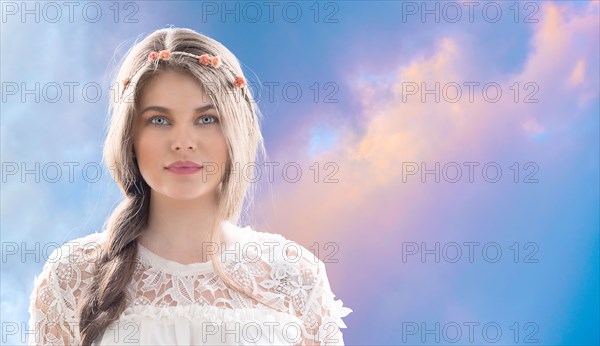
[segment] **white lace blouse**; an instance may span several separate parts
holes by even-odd
[[[163,258],[139,244],[135,271],[126,293],[127,307],[116,321],[95,340],[95,345],[262,345],[267,344],[284,345],[307,344],[344,345],[341,328],[347,328],[341,318],[352,312],[331,292],[324,264],[308,250],[278,234],[258,232],[249,227],[241,228],[226,220],[224,225],[243,235],[243,240],[231,245],[220,259],[235,282],[252,291],[256,301],[230,288],[214,273],[211,262],[183,264]],[[40,275],[35,278],[30,302],[29,345],[80,345],[79,330],[76,314],[76,304],[82,291],[91,281],[94,257],[105,238],[106,233],[94,233],[67,243],[53,253],[45,264]]]

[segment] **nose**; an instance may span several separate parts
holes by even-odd
[[[184,128],[182,128],[177,131],[175,131],[175,135],[171,145],[172,150],[178,151],[182,149],[182,148],[186,148],[193,151],[196,150],[197,146],[191,134]]]

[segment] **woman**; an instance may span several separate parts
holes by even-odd
[[[30,308],[30,328],[36,332],[30,338],[29,344],[141,344],[344,344],[340,328],[346,328],[341,318],[352,311],[334,299],[323,263],[301,246],[275,233],[264,233],[236,225],[250,187],[243,168],[253,163],[259,152],[266,157],[260,129],[259,113],[236,57],[218,41],[188,29],[170,28],[155,31],[134,46],[127,54],[117,74],[119,85],[111,105],[111,118],[104,148],[104,159],[125,198],[107,221],[104,232],[89,235],[66,244],[53,255],[35,281]]]

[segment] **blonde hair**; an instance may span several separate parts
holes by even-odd
[[[133,154],[132,133],[137,103],[144,85],[157,74],[167,71],[174,71],[186,73],[198,80],[204,87],[220,115],[222,129],[228,146],[228,161],[223,180],[219,187],[217,214],[211,227],[211,242],[221,244],[219,229],[222,221],[227,220],[237,223],[245,203],[251,202],[255,187],[242,177],[239,169],[232,170],[232,164],[243,167],[256,161],[258,153],[267,158],[260,127],[261,114],[248,88],[235,88],[233,84],[236,76],[244,76],[239,61],[227,48],[214,39],[189,29],[179,28],[167,28],[154,31],[130,49],[117,72],[114,82],[120,84],[127,79],[126,89],[111,101],[110,110],[111,115],[104,147],[103,158],[114,180],[124,195],[124,199],[106,221],[107,238],[95,263],[93,281],[83,293],[78,306],[78,314],[82,345],[90,345],[126,309],[126,290],[135,269],[138,248],[137,241],[148,221],[149,213],[150,188],[141,175]],[[152,52],[161,50],[179,51],[198,55],[207,54],[220,57],[227,69],[206,67],[190,56],[178,55],[166,61],[149,63],[147,57]],[[254,299],[250,294],[228,277],[220,260],[220,251],[210,256],[215,271],[226,284]]]

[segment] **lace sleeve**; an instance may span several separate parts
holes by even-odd
[[[51,254],[44,266],[41,274],[34,279],[34,287],[30,297],[29,315],[29,345],[80,345],[78,317],[76,316],[77,300],[79,296],[92,279],[94,260],[104,236],[104,233],[95,233],[85,237],[76,239],[63,245]]]
[[[317,266],[316,281],[307,301],[301,318],[303,322],[303,345],[344,345],[343,335],[340,328],[347,328],[342,319],[352,311],[349,307],[344,307],[342,300],[335,300],[335,295],[331,290],[324,263],[319,260]]]
[[[338,328],[347,328],[341,318],[349,314],[352,310],[342,306],[342,300],[334,300],[334,295],[331,291],[324,264],[306,248],[277,234],[257,232],[256,243],[261,253],[257,254],[253,251],[244,251],[240,261],[234,261],[226,265],[226,270],[232,278],[236,282],[268,306],[297,318],[301,334],[296,343],[300,345],[343,345],[342,335]],[[253,246],[247,250],[254,250]]]
[[[34,279],[34,287],[30,299],[30,304],[29,311],[30,315],[29,326],[30,331],[28,345],[69,345],[75,342],[75,330],[74,326],[68,323],[69,320],[74,321],[74,316],[68,312],[63,300],[60,287],[57,276],[59,271],[59,267],[58,263],[47,262],[44,267],[41,274]]]

